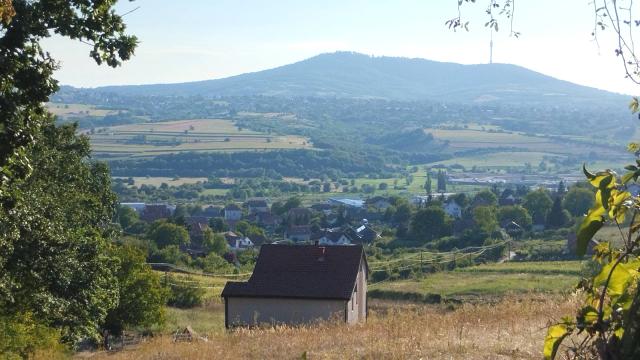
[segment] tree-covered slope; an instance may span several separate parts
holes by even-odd
[[[97,90],[129,95],[147,95],[180,96],[200,95],[205,96],[242,96],[247,95],[340,97],[347,98],[380,98],[400,100],[422,100],[427,99],[451,102],[492,102],[558,104],[624,104],[623,96],[553,78],[515,65],[495,64],[465,65],[396,57],[375,57],[351,52],[339,52],[328,54],[322,54],[306,60],[268,70],[240,75],[222,79],[183,83],[128,86],[113,86],[98,88]]]

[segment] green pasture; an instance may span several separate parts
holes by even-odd
[[[573,289],[579,280],[580,268],[580,262],[574,261],[572,262],[554,262],[508,263],[485,265],[459,269],[451,271],[426,274],[424,278],[394,281],[385,281],[370,285],[369,289],[377,289],[402,293],[437,294],[447,298],[488,297],[497,297],[511,294],[536,293],[561,293]]]

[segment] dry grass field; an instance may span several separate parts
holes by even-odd
[[[204,177],[182,177],[178,178],[166,177],[132,177],[135,186],[148,185],[159,187],[163,182],[170,186],[179,186],[185,184],[194,184],[198,182],[204,182],[208,179]],[[128,179],[128,177],[113,177],[115,178]]]
[[[239,128],[231,120],[215,119],[195,119],[164,122],[123,125],[102,128],[90,135],[93,151],[98,156],[120,157],[125,158],[130,157],[151,156],[191,151],[198,152],[233,151],[261,151],[279,149],[289,149],[312,148],[311,142],[306,138],[293,135],[280,135],[261,133]]]
[[[522,133],[512,132],[498,132],[479,129],[442,129],[426,128],[425,131],[432,134],[437,140],[449,141],[449,149],[453,151],[480,149],[503,149],[508,148],[522,156],[524,160],[516,159],[521,164],[527,161],[523,152],[534,152],[558,155],[575,155],[579,156],[587,154],[591,151],[597,151],[601,154],[606,155],[613,156],[622,154],[622,148],[618,151],[603,147],[598,146],[592,143],[578,142],[570,142],[571,146],[567,146],[569,141],[578,139],[563,138],[561,139],[554,139],[543,136],[533,136]]]
[[[434,306],[375,302],[371,305],[369,320],[364,324],[349,326],[337,323],[325,323],[304,327],[282,327],[258,329],[240,329],[229,332],[218,330],[205,334],[209,340],[190,343],[176,343],[168,336],[156,338],[133,349],[113,354],[99,353],[77,355],[94,359],[330,359],[540,359],[547,325],[564,315],[571,314],[577,305],[575,297],[532,295],[525,297],[515,297],[490,305],[464,305],[452,309],[442,305]]]
[[[54,114],[54,115],[63,117],[70,118],[82,116],[90,116],[103,117],[107,115],[117,113],[117,111],[113,110],[97,109],[94,105],[78,104],[47,103],[46,106],[47,110]]]

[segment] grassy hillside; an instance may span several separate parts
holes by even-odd
[[[377,302],[370,304],[369,317],[366,323],[352,326],[337,323],[325,323],[303,327],[282,327],[259,329],[241,329],[226,333],[223,328],[193,328],[207,336],[207,340],[193,343],[173,343],[171,336],[158,337],[133,349],[113,354],[99,353],[91,357],[97,359],[201,359],[214,357],[218,359],[262,359],[269,358],[292,359],[396,359],[417,358],[440,359],[541,359],[543,341],[548,323],[574,311],[576,307],[575,299],[552,296],[532,296],[525,298],[505,300],[493,305],[465,305],[452,310],[439,306],[431,306]],[[190,317],[180,313],[174,313],[175,317],[183,320],[182,326],[204,318],[214,321],[221,321],[217,314],[222,312],[222,306],[212,306]]]

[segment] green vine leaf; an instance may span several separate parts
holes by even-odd
[[[576,251],[579,256],[583,256],[586,252],[589,242],[595,234],[604,224],[606,211],[602,205],[596,204],[595,208],[590,209],[587,215],[581,224],[577,234],[577,242]]]
[[[610,279],[607,285],[607,293],[612,299],[616,299],[623,294],[629,285],[630,281],[632,278],[632,273],[628,270],[624,264],[620,264],[614,268],[614,262],[604,265],[600,273],[594,278],[594,286],[598,287],[600,286],[604,286],[610,275]]]
[[[566,336],[570,334],[571,330],[568,325],[563,323],[564,324],[557,324],[549,327],[547,334],[545,338],[544,348],[544,352],[543,352],[545,360],[550,360],[555,358],[558,349],[561,343]]]

